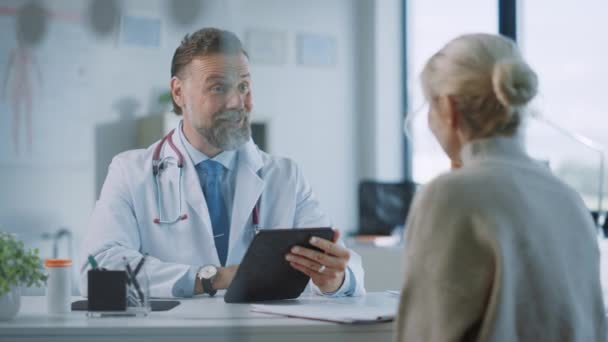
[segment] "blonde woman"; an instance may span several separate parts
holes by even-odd
[[[430,106],[428,125],[456,168],[434,179],[417,195],[407,222],[405,260],[406,268],[397,323],[397,341],[606,341],[606,327],[599,276],[599,253],[594,225],[588,210],[577,194],[553,175],[548,168],[527,156],[519,133],[526,106],[537,94],[537,76],[523,60],[514,42],[504,37],[487,34],[474,34],[457,37],[429,59],[421,75],[422,87]]]

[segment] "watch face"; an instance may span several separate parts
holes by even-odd
[[[215,266],[211,265],[207,265],[202,268],[199,273],[200,277],[205,279],[209,279],[215,276],[217,272],[217,268]]]

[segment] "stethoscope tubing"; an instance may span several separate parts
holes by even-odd
[[[187,213],[179,214],[182,213],[182,180],[184,160],[183,155],[175,145],[172,138],[173,134],[175,130],[172,130],[162,138],[155,148],[153,155],[152,164],[153,175],[156,191],[155,193],[158,217],[153,219],[154,224],[163,224],[170,225],[178,222],[182,220],[186,220],[188,217]],[[166,167],[169,158],[160,159],[160,153],[165,142],[167,142],[170,147],[177,156],[178,177],[178,209],[178,214],[176,218],[172,220],[163,219],[161,210],[162,202],[162,194],[159,182],[159,176],[162,170]],[[258,200],[252,211],[252,224],[255,231],[260,230],[259,205],[260,200]]]

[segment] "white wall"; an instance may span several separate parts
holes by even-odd
[[[403,118],[402,49],[402,12],[401,0],[361,0],[356,2],[355,16],[357,41],[356,48],[357,101],[358,113],[358,123],[356,127],[358,135],[358,165],[360,179],[370,179],[388,182],[402,181],[404,174],[404,154],[402,122]]]
[[[374,153],[376,170],[374,178],[379,180],[391,182],[401,181],[404,175],[403,144],[403,126],[402,122],[404,114],[403,103],[403,86],[402,77],[403,73],[402,52],[402,11],[401,0],[383,0],[375,2],[375,34],[374,49],[377,61],[374,65],[376,73],[374,90],[375,106],[375,148]]]
[[[218,26],[232,30],[242,37],[247,29],[272,29],[286,32],[288,39],[286,64],[282,66],[253,65],[255,113],[270,122],[270,152],[290,157],[299,163],[336,225],[350,230],[356,227],[357,141],[354,129],[358,115],[355,100],[354,10],[355,4],[348,0],[323,1],[239,0],[202,2],[200,17],[189,27],[176,27],[167,17],[167,3],[163,1],[122,1],[122,14],[160,17],[162,21],[162,43],[159,49],[140,48],[122,45],[113,37],[99,38],[82,22],[72,22],[56,17],[49,19],[44,41],[32,52],[42,67],[42,83],[34,95],[33,131],[35,136],[32,154],[15,156],[12,149],[12,110],[6,101],[0,103],[0,222],[1,230],[31,232],[35,237],[43,230],[53,231],[59,226],[68,226],[80,237],[94,203],[96,190],[95,171],[95,130],[100,125],[115,124],[158,111],[154,103],[159,91],[168,87],[170,59],[176,46],[184,34],[204,26]],[[335,37],[337,42],[337,64],[328,68],[298,66],[295,61],[295,34],[300,32],[326,34]],[[14,16],[4,14],[0,19],[0,27],[5,28],[0,45],[0,68],[6,64],[8,54],[16,45]],[[43,3],[53,13],[84,14],[88,2],[62,0]],[[24,2],[2,0],[0,6],[17,7]],[[119,107],[133,110],[121,115]]]
[[[354,129],[357,115],[355,106],[354,87],[355,82],[354,69],[353,3],[349,0],[329,1],[293,1],[267,0],[249,1],[243,0],[232,2],[242,5],[241,10],[234,10],[234,28],[236,32],[243,32],[249,28],[283,30],[287,33],[289,47],[286,65],[282,67],[258,65],[252,68],[254,80],[254,111],[260,117],[269,118],[270,128],[269,132],[270,152],[276,154],[290,157],[297,161],[335,225],[344,229],[354,229],[356,225],[356,193],[357,173]],[[326,34],[335,37],[337,44],[337,62],[335,67],[314,67],[297,65],[295,53],[295,35],[300,32]]]
[[[89,1],[59,0],[43,3],[52,15],[48,20],[44,41],[32,50],[42,69],[42,83],[35,81],[33,121],[34,140],[32,154],[15,155],[12,148],[12,109],[7,101],[0,101],[0,230],[18,232],[29,240],[36,239],[44,231],[54,231],[60,226],[67,226],[74,231],[77,246],[94,203],[98,182],[94,172],[105,169],[105,165],[97,166],[100,151],[115,151],[116,137],[99,146],[96,131],[112,125],[127,128],[135,118],[158,112],[157,95],[168,87],[170,61],[175,48],[184,34],[205,26],[216,26],[232,30],[242,38],[248,29],[284,31],[287,38],[287,62],[283,65],[252,65],[254,96],[254,116],[269,122],[270,153],[291,157],[298,162],[336,226],[349,230],[357,229],[357,185],[360,178],[400,179],[402,173],[400,127],[399,34],[399,0],[334,0],[330,1],[316,0],[220,0],[200,2],[200,14],[192,24],[179,26],[169,17],[168,0],[135,0],[119,1],[122,14],[161,18],[161,48],[141,48],[122,45],[115,36],[101,37],[95,36],[84,18]],[[295,53],[295,35],[302,32],[334,36],[337,43],[337,61],[334,67],[312,67],[297,65]],[[15,47],[15,15],[0,15],[0,78],[4,79],[8,55]],[[0,0],[0,7],[17,8],[25,2],[17,0]],[[49,244],[38,241],[29,244],[41,248],[42,257],[50,256]],[[120,136],[126,149],[133,136]],[[70,18],[81,16],[82,20]]]

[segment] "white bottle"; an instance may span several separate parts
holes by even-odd
[[[72,260],[68,259],[45,259],[45,265],[48,275],[46,291],[47,303],[47,312],[50,314],[69,313],[71,310],[71,274]]]

